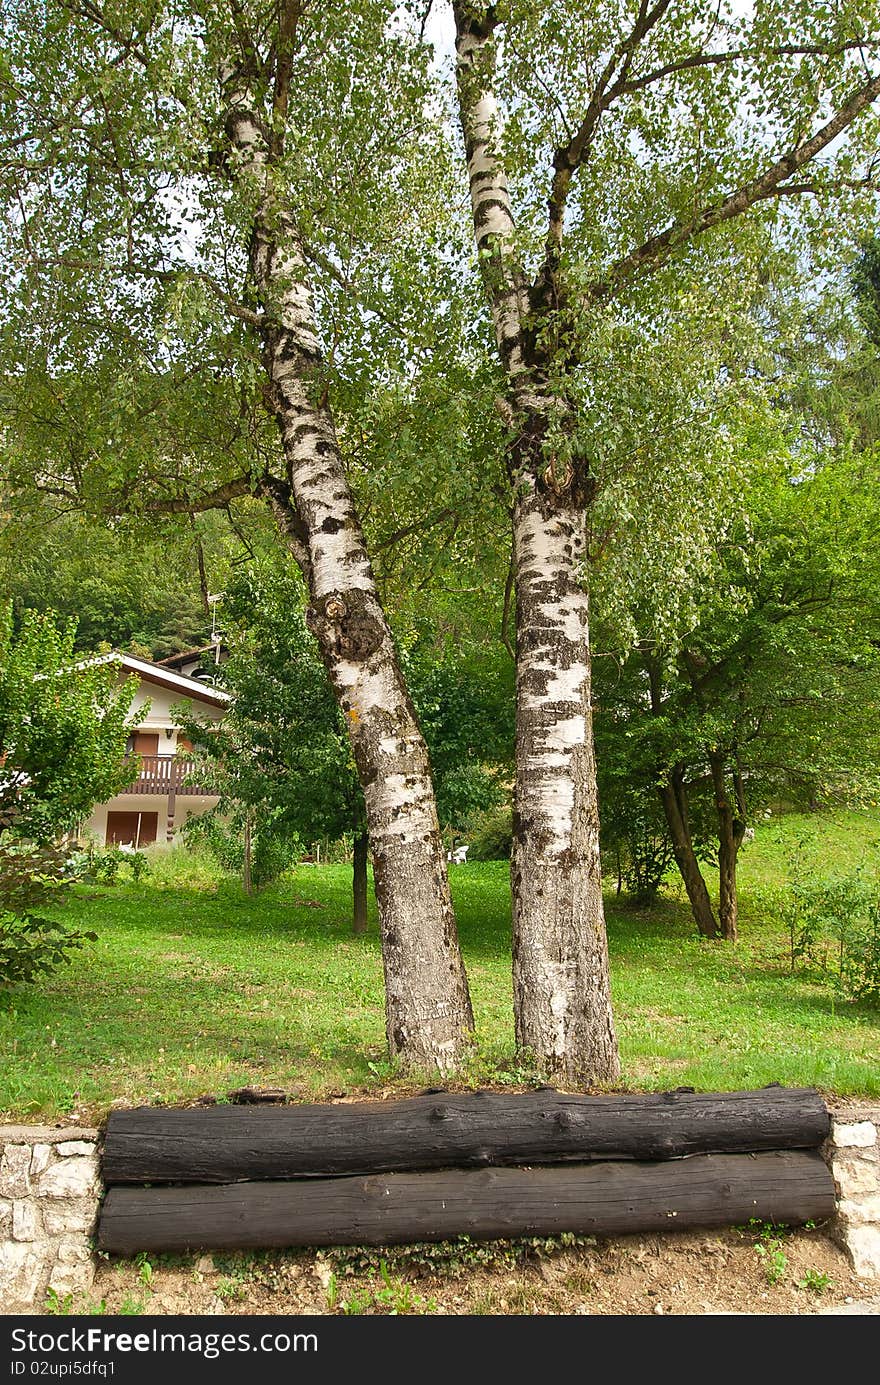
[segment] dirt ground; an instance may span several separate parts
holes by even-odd
[[[358,1313],[395,1314],[647,1315],[880,1313],[880,1286],[855,1279],[844,1254],[823,1228],[789,1230],[754,1226],[701,1233],[674,1233],[606,1239],[572,1238],[569,1244],[541,1242],[473,1244],[445,1253],[431,1246],[386,1251],[387,1259],[372,1251],[299,1251],[235,1255],[143,1256],[133,1262],[113,1258],[101,1264],[90,1300],[68,1305],[67,1311],[119,1314],[229,1315]]]

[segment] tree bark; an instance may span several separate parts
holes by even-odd
[[[708,890],[695,853],[688,820],[686,790],[680,777],[674,773],[667,782],[660,786],[659,792],[672,842],[674,856],[684,884],[699,933],[706,938],[715,939],[720,935]]]
[[[238,172],[256,203],[249,257],[255,292],[265,312],[263,357],[286,465],[287,481],[273,486],[270,494],[283,531],[308,581],[311,604],[307,616],[346,721],[365,800],[381,929],[386,996],[386,1030],[390,1054],[408,1069],[450,1071],[463,1054],[474,1025],[468,987],[458,943],[427,752],[379,598],[327,401],[321,354],[304,256],[291,210],[276,197],[264,128],[245,90],[232,90],[226,124]]]
[[[369,839],[366,833],[362,832],[355,835],[353,847],[353,918],[352,927],[354,934],[362,934],[367,931],[368,879],[368,855]]]
[[[514,493],[514,561],[517,613],[517,733],[514,841],[512,860],[514,1001],[516,1041],[546,1072],[559,1073],[568,1081],[602,1084],[620,1073],[612,1016],[599,858],[597,795],[590,706],[590,656],[587,595],[579,567],[584,558],[587,493],[577,487],[571,474],[559,475],[544,446],[548,418],[565,404],[548,391],[546,363],[538,359],[530,316],[529,285],[516,249],[516,231],[499,139],[498,105],[493,91],[495,10],[455,0],[457,83],[470,186],[475,238],[500,359],[507,379],[511,433],[507,462]]]
[[[252,869],[251,817],[248,809],[245,814],[244,827],[243,879],[243,892],[249,896],[253,894]]]
[[[709,757],[718,824],[719,848],[719,920],[722,938],[729,941],[736,941],[738,932],[738,906],[736,876],[738,852],[743,840],[746,826],[744,814],[734,810],[727,789],[724,760],[720,753],[712,753]],[[741,808],[742,793],[741,782],[736,787],[738,801]]]
[[[517,502],[514,524],[517,605],[517,749],[512,882],[514,909],[514,993],[517,1046],[534,1054],[543,1069],[574,1081],[611,1081],[620,1072],[612,1016],[600,864],[598,807],[590,702],[590,659],[587,594],[576,573],[577,558],[582,553],[586,513],[534,491]]]

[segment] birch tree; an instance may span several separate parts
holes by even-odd
[[[419,177],[405,162],[416,146],[425,99],[424,60],[382,2],[318,8],[292,0],[271,4],[99,4],[88,0],[42,5],[13,0],[4,7],[3,166],[7,251],[15,273],[7,292],[7,361],[11,376],[38,376],[45,391],[74,410],[74,376],[87,380],[91,408],[107,424],[106,397],[119,403],[118,425],[99,438],[69,425],[70,457],[52,457],[51,438],[41,442],[41,466],[54,476],[47,488],[106,510],[132,503],[187,515],[252,494],[268,503],[308,585],[308,619],[348,729],[365,800],[381,921],[389,1051],[406,1067],[450,1069],[460,1057],[472,1027],[471,1005],[457,941],[428,757],[375,582],[334,419],[324,341],[313,289],[313,274],[344,291],[350,314],[362,327],[361,357],[379,349],[401,265],[386,250],[392,205],[404,186],[414,197]],[[366,260],[377,311],[354,309],[357,255]],[[159,415],[175,437],[165,456],[152,454],[141,438]],[[135,458],[133,470],[120,478],[118,452]],[[273,419],[278,438],[267,435],[260,409]],[[406,236],[398,232],[393,249],[406,255]]]
[[[873,191],[880,62],[876,6],[759,3],[742,19],[727,6],[660,0],[590,6],[517,0],[495,5],[454,0],[456,86],[477,252],[501,373],[499,408],[508,422],[506,461],[512,492],[517,634],[517,761],[512,874],[514,909],[514,983],[517,1041],[547,1068],[590,1081],[611,1081],[618,1072],[602,904],[590,689],[588,577],[593,515],[603,478],[601,437],[594,421],[603,406],[591,376],[597,345],[612,320],[627,322],[661,350],[665,307],[713,275],[723,289],[745,271],[736,225],[747,216],[773,222],[780,237],[841,214],[841,201]]]

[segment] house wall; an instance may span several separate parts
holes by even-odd
[[[184,700],[180,693],[143,681],[140,685],[132,704],[132,718],[149,702],[149,708],[144,719],[136,728],[141,731],[158,731],[160,739],[157,753],[161,755],[175,754],[177,749],[177,730],[174,725],[171,709]],[[199,718],[206,721],[217,721],[222,717],[224,709],[205,703],[194,703]]]
[[[132,703],[131,720],[149,703],[144,719],[136,727],[137,731],[158,732],[159,738],[157,753],[161,755],[176,755],[178,748],[177,729],[173,722],[172,709],[187,699],[182,692],[164,688],[142,678]],[[123,794],[96,806],[88,820],[80,826],[80,836],[87,839],[94,836],[103,846],[106,837],[108,811],[158,812],[157,845],[167,842],[167,820],[168,798],[166,794]],[[212,795],[195,795],[177,793],[172,827],[175,839],[190,817],[201,815],[217,804],[218,798]],[[218,722],[224,714],[224,708],[201,702],[193,696],[192,703],[199,718],[207,722]],[[119,682],[126,681],[124,673]]]
[[[168,796],[164,794],[120,794],[102,805],[98,805],[80,831],[80,835],[86,839],[93,836],[103,845],[106,835],[108,811],[158,812],[157,845],[166,843]],[[218,797],[211,795],[185,795],[177,794],[174,821],[174,834],[176,838],[190,816],[199,816],[218,804]]]

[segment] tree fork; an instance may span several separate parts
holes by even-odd
[[[674,855],[691,907],[692,913],[700,935],[709,939],[718,939],[719,931],[708,890],[695,853],[687,819],[685,791],[684,786],[673,778],[659,787],[659,794],[670,833]]]

